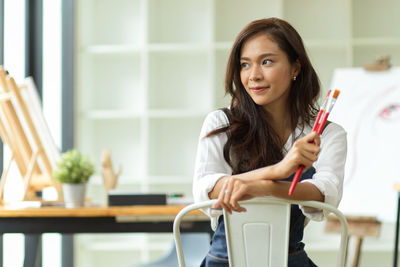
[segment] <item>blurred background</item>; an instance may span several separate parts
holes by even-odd
[[[42,93],[43,110],[56,143],[63,151],[75,147],[95,160],[97,172],[90,182],[88,195],[94,203],[104,203],[105,195],[100,172],[102,150],[110,148],[114,164],[123,166],[118,189],[145,192],[181,193],[190,198],[194,160],[199,132],[205,115],[214,109],[227,106],[230,99],[224,96],[224,77],[227,58],[235,36],[251,20],[268,17],[280,17],[291,23],[302,36],[311,60],[321,80],[323,97],[330,88],[334,71],[338,68],[361,67],[374,61],[378,56],[389,55],[393,66],[400,65],[400,1],[396,0],[245,0],[41,0],[39,7],[41,36],[43,49],[36,54],[42,61],[42,71],[36,80]],[[75,236],[75,267],[120,267],[156,259],[170,249],[171,234],[80,234]],[[31,50],[27,50],[27,30],[35,22],[23,20],[38,1],[20,0],[3,0],[3,38],[1,63],[17,81],[27,76],[27,58]],[[378,238],[365,238],[359,266],[390,266],[393,257],[395,201],[382,207],[394,216],[384,221]],[[324,233],[324,223],[311,222],[306,229],[306,251],[319,266],[335,266],[338,236]],[[4,267],[22,267],[23,235],[7,233],[4,237]],[[43,240],[43,267],[60,267],[60,235],[46,234]],[[7,158],[6,146],[3,158]],[[397,194],[393,191],[393,201]]]

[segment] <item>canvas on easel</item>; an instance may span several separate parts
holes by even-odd
[[[23,200],[37,200],[36,193],[46,187],[53,186],[56,190],[60,201],[61,199],[61,188],[59,183],[55,182],[52,178],[52,171],[56,162],[60,156],[60,152],[55,145],[44,119],[40,106],[40,100],[38,96],[32,79],[26,79],[24,85],[18,86],[13,78],[7,75],[5,71],[0,66],[0,135],[3,141],[9,148],[11,152],[11,157],[9,161],[5,166],[1,179],[0,190],[0,200],[3,200],[5,185],[8,179],[13,178],[8,176],[12,163],[15,163],[21,175],[24,185],[24,191]]]
[[[330,120],[338,123],[346,130],[348,142],[343,197],[339,207],[344,213],[355,215],[370,216],[375,216],[382,221],[395,221],[396,195],[392,185],[399,181],[399,172],[397,168],[399,160],[398,155],[400,144],[399,134],[400,130],[400,67],[392,67],[386,70],[373,72],[360,68],[341,68],[335,70],[331,88],[339,88],[341,92],[340,98],[330,116]]]

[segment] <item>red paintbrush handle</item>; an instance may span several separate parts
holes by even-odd
[[[313,126],[312,131],[317,131],[319,125],[319,121],[321,117],[324,112],[323,110],[320,110],[315,121]]]
[[[296,172],[292,181],[291,186],[289,190],[289,196],[291,196],[292,195],[296,185],[299,180],[304,169],[304,166],[302,165],[300,166],[299,166]]]
[[[329,114],[330,113],[325,113],[322,119],[321,123],[318,128],[317,131],[318,134],[320,135],[322,132],[327,121]]]

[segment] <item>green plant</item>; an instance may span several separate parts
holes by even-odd
[[[94,172],[94,165],[91,159],[85,156],[78,151],[74,149],[75,150],[70,150],[62,154],[61,159],[56,163],[56,167],[53,171],[53,177],[62,183],[77,184],[82,183],[86,183]]]

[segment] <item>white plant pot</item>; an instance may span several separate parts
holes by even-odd
[[[86,189],[86,184],[62,184],[62,187],[65,205],[67,208],[71,208],[84,206],[85,195]]]

